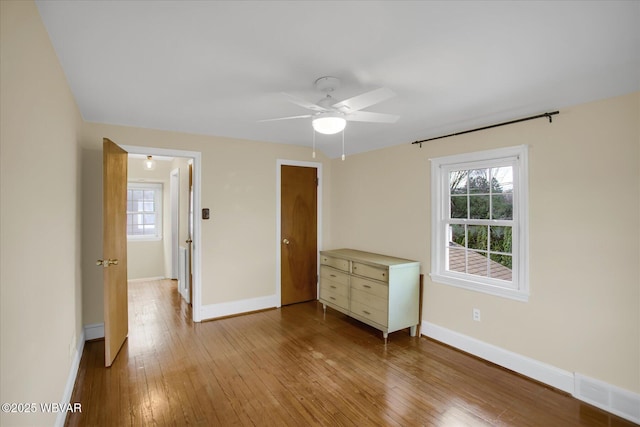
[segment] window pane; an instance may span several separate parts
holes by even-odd
[[[469,218],[474,219],[489,219],[490,197],[489,195],[474,195],[469,197]]]
[[[468,247],[471,249],[477,249],[487,251],[488,249],[488,233],[487,226],[469,225],[468,228]]]
[[[512,228],[504,226],[491,226],[490,229],[491,243],[490,248],[491,252],[498,252],[511,253],[512,249]]]
[[[450,225],[450,230],[451,242],[459,245],[465,248],[466,244],[465,229],[465,225],[453,224],[455,225]]]
[[[490,273],[490,277],[502,280],[512,281],[512,256],[506,255],[491,254]]]
[[[467,177],[468,173],[465,169],[461,171],[454,171],[450,172],[449,177],[450,190],[451,194],[467,194]]]
[[[468,197],[465,195],[461,196],[451,196],[451,205],[450,210],[451,208],[450,218],[461,218],[466,219],[468,218],[467,213],[467,201]]]
[[[488,276],[488,260],[486,254],[487,253],[474,251],[469,250],[467,253],[468,260],[467,263],[467,273],[480,276]]]
[[[475,169],[468,171],[469,189],[469,193],[474,194],[480,193],[484,193],[488,194],[489,192],[488,169]]]
[[[144,212],[153,212],[154,210],[154,202],[152,201],[146,201],[143,203],[144,207]]]
[[[132,200],[137,201],[139,201],[143,199],[143,190],[133,190],[132,193]]]
[[[152,225],[156,224],[155,223],[155,214],[145,214],[144,217],[144,221],[145,225],[151,224]]]
[[[492,181],[492,192],[497,193],[513,193],[513,170],[512,166],[508,166],[504,167],[495,168],[491,169]]]
[[[492,215],[491,219],[496,219],[513,220],[513,197],[511,193],[506,194],[492,195]]]
[[[450,271],[454,271],[462,273],[466,273],[466,264],[465,255],[466,251],[462,248],[455,246],[448,248],[448,264],[447,269]]]

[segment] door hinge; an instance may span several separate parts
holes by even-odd
[[[316,182],[316,186],[319,186],[319,179],[317,176],[315,180]]]

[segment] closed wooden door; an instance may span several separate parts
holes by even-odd
[[[285,305],[317,299],[317,169],[312,167],[289,166],[281,165],[281,304]]]
[[[127,193],[127,165],[128,153],[110,140],[105,138],[103,142],[103,258],[102,262],[103,268],[105,339],[105,366],[111,366],[128,335],[127,265],[127,219],[126,215]]]

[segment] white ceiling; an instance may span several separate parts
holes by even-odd
[[[341,78],[343,86],[333,94],[338,101],[380,87],[391,88],[397,96],[365,110],[401,115],[396,124],[348,123],[345,133],[346,155],[486,125],[640,90],[640,1],[303,1],[40,1],[36,2],[84,119],[89,121],[311,146],[312,132],[309,119],[263,122],[258,120],[310,112],[286,100],[283,91],[316,103],[322,96],[312,85],[321,75]],[[341,136],[318,135],[317,147],[333,158],[341,154]]]

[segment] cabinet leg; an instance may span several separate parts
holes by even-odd
[[[326,305],[327,304],[323,303],[323,310],[326,315]]]
[[[388,332],[383,332],[384,343],[385,345],[387,344],[388,336]]]
[[[410,336],[415,338],[417,330],[417,325],[414,325],[410,327]]]

